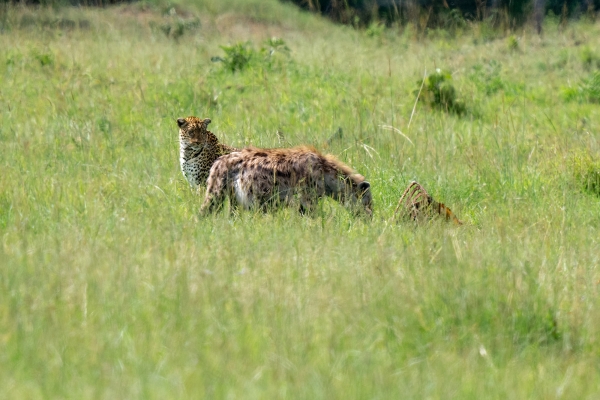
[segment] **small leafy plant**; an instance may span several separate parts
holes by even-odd
[[[472,67],[472,70],[469,76],[470,80],[477,86],[477,89],[488,95],[492,95],[500,90],[504,89],[505,85],[500,75],[500,72],[502,68],[501,64],[495,60],[491,60],[486,64],[478,64]]]
[[[185,12],[177,10],[177,7],[169,6],[162,16],[162,23],[153,21],[149,23],[151,29],[154,31],[162,32],[164,35],[177,41],[187,33],[191,33],[199,29],[201,25],[199,18],[186,16]]]
[[[595,71],[587,78],[583,78],[577,87],[570,87],[563,89],[563,96],[566,101],[570,101],[575,100],[583,102],[600,103],[600,71]]]
[[[519,50],[519,43],[517,37],[514,35],[510,35],[507,39],[507,46],[510,51],[515,51]]]
[[[417,82],[419,89],[415,90],[414,94],[419,95],[419,100],[427,103],[431,108],[440,109],[447,112],[461,115],[467,111],[463,101],[458,99],[457,92],[452,83],[451,73],[436,68],[436,71],[423,79]]]
[[[283,63],[289,61],[290,54],[290,50],[283,39],[275,37],[273,37],[263,42],[263,45],[260,50],[261,59],[269,69],[271,69],[281,65]]]
[[[245,69],[254,62],[261,63],[265,66],[269,67],[273,67],[277,57],[289,58],[290,49],[282,39],[274,37],[265,41],[259,51],[254,50],[250,42],[239,42],[230,46],[219,46],[225,53],[224,57],[216,56],[210,59],[214,62],[222,62],[224,69],[232,72],[241,71]]]
[[[577,152],[570,160],[573,176],[580,188],[584,191],[600,197],[600,160],[593,158],[588,152]]]
[[[595,71],[588,79],[584,81],[582,87],[586,96],[590,102],[600,103],[600,71]]]
[[[244,69],[248,66],[252,59],[256,57],[255,51],[250,46],[250,42],[239,42],[230,46],[219,46],[225,53],[225,57],[213,57],[210,59],[214,62],[222,62],[225,69],[231,72],[240,71]]]
[[[289,47],[288,47],[283,39],[275,37],[271,37],[273,38],[268,39],[264,42],[264,46],[261,48],[261,52],[270,56],[274,55],[276,53],[282,54],[289,55],[290,51]]]
[[[370,24],[365,31],[365,34],[370,37],[379,38],[383,35],[384,32],[386,27],[385,26],[382,22],[376,21]]]
[[[457,8],[449,10],[442,10],[438,17],[438,22],[441,28],[448,32],[452,36],[456,35],[459,31],[467,27],[467,22],[464,17],[461,11]]]
[[[35,53],[34,56],[35,58],[39,63],[42,67],[48,66],[52,66],[54,63],[54,58],[52,54],[48,53]]]
[[[581,53],[581,60],[584,68],[589,70],[591,69],[600,68],[600,57],[589,47],[585,47]]]
[[[172,38],[176,40],[180,39],[186,32],[190,32],[195,30],[199,28],[200,24],[199,20],[187,20],[180,18],[160,25],[160,30],[168,37]]]

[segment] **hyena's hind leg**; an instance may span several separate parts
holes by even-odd
[[[228,177],[229,172],[227,168],[226,163],[219,159],[212,166],[207,182],[207,187],[204,201],[200,209],[200,215],[206,215],[218,211],[222,206],[227,195]],[[229,200],[234,201],[234,198]]]

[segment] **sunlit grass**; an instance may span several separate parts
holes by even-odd
[[[234,1],[179,5],[139,4],[107,9],[3,9],[0,48],[0,395],[7,398],[276,398],[593,398],[599,394],[598,266],[600,262],[598,196],[583,189],[572,166],[573,154],[597,164],[600,108],[581,99],[568,100],[562,93],[590,75],[589,54],[600,54],[599,25],[581,22],[559,29],[549,21],[541,38],[526,28],[512,34],[517,46],[502,37],[488,42],[476,25],[454,39],[440,34],[418,39],[411,29],[387,31],[377,37],[328,22],[276,1]],[[286,146],[306,143],[336,155],[370,180],[376,204],[373,222],[357,219],[333,201],[323,201],[315,217],[302,217],[292,210],[197,217],[202,198],[190,190],[179,169],[176,118],[189,115],[212,118],[211,130],[228,145]],[[460,229],[439,221],[423,226],[391,223],[392,213],[405,186],[415,178],[466,222]],[[438,68],[447,70],[468,111],[460,117],[414,103],[419,79]],[[246,69],[232,74],[210,58],[224,55],[220,46],[248,41],[258,56]],[[291,51],[270,58],[259,50],[272,35],[282,38]]]

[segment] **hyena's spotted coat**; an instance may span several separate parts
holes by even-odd
[[[219,157],[213,164],[208,178],[206,196],[200,212],[205,214],[220,207],[225,197],[229,195],[233,205],[239,204],[245,208],[263,208],[279,204],[292,205],[297,204],[301,212],[310,211],[319,198],[329,196],[355,209],[359,205],[367,215],[372,216],[372,197],[369,184],[362,175],[354,173],[351,168],[341,162],[331,155],[323,155],[313,148],[302,146],[303,147],[272,149],[248,148]]]

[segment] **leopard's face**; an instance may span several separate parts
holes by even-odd
[[[205,184],[211,167],[213,163],[220,155],[220,148],[218,140],[207,128],[211,121],[209,118],[202,119],[193,116],[176,119],[179,127],[180,145],[180,164],[182,172],[190,184],[194,187]]]
[[[180,141],[182,145],[202,145],[209,141],[210,137],[210,133],[207,128],[211,121],[209,118],[202,119],[192,116],[188,116],[190,117],[177,119],[177,123],[179,127]]]

